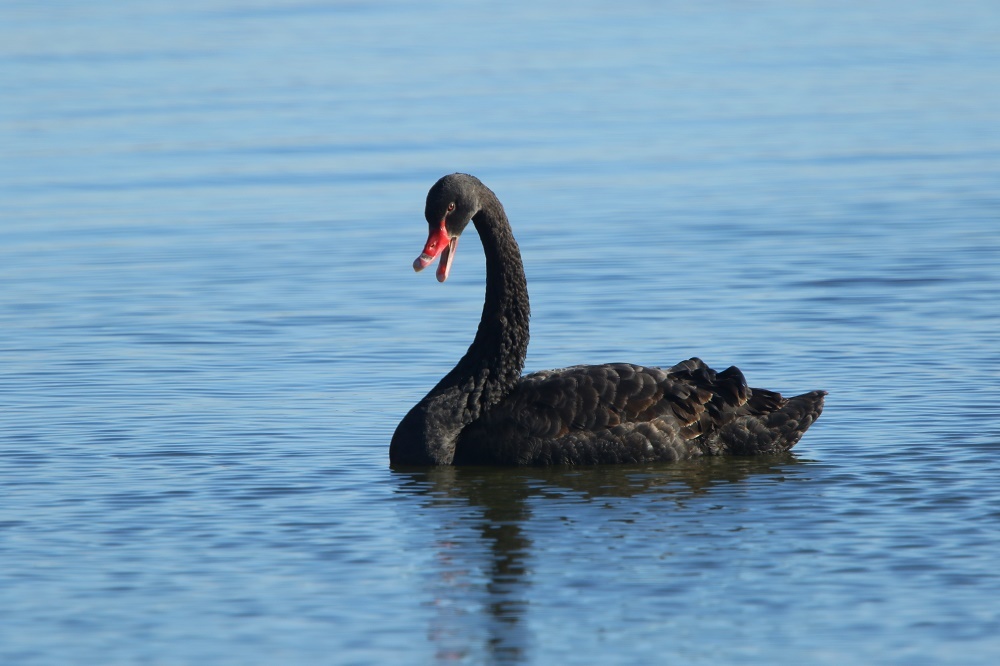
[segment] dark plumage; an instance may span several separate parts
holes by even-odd
[[[707,455],[751,455],[789,450],[822,412],[825,391],[815,391],[788,399],[772,391],[749,388],[741,372],[735,366],[717,373],[695,357],[666,370],[621,363],[541,371],[521,377],[528,341],[529,304],[523,264],[506,215],[494,193],[473,176],[457,173],[440,179],[428,193],[425,216],[431,228],[426,246],[413,266],[420,271],[439,257],[438,281],[447,279],[459,237],[470,221],[477,227],[486,255],[487,281],[483,315],[475,338],[464,357],[402,420],[391,439],[390,459],[393,464],[432,465],[465,464],[509,465],[592,464],[670,461]]]

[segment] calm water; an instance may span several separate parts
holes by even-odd
[[[744,663],[995,664],[1000,658],[1000,7],[996,2],[681,3],[247,2],[7,2],[0,9],[0,657],[3,664]],[[409,268],[425,239],[423,196],[437,177],[457,169],[478,174],[505,201],[525,256],[535,315],[528,370],[618,360],[666,365],[697,354],[717,367],[739,364],[753,384],[788,392],[828,388],[827,412],[789,457],[610,469],[390,471],[387,442],[400,416],[465,352],[482,306],[483,262],[475,237],[464,240],[445,286]]]

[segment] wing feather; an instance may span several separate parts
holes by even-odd
[[[622,363],[587,366],[575,366],[558,370],[548,370],[526,375],[496,415],[498,419],[513,419],[524,436],[547,438],[558,437],[574,431],[592,431],[610,428],[625,423],[638,423],[664,419],[674,420],[685,437],[696,437],[735,415],[748,401],[751,392],[739,370],[732,367],[718,374],[698,359],[690,359],[667,370]]]

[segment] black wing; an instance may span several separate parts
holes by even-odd
[[[518,464],[565,462],[613,462],[675,459],[697,455],[724,453],[725,442],[720,441],[719,432],[736,428],[744,431],[748,422],[781,409],[788,402],[775,392],[749,388],[742,373],[735,366],[718,373],[695,357],[668,369],[621,363],[572,367],[526,374],[506,400],[482,417],[463,436],[457,461]]]
[[[778,408],[783,403],[780,395],[766,391],[750,391],[741,372],[735,366],[717,373],[696,357],[668,369],[620,363],[588,366],[576,366],[559,370],[537,372],[524,377],[505,404],[500,417],[517,421],[527,435],[553,438],[575,431],[591,431],[623,424],[665,419],[674,421],[685,438],[696,437],[734,418],[742,412],[750,413]]]

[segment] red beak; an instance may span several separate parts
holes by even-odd
[[[447,231],[445,222],[443,219],[438,229],[431,229],[427,241],[421,254],[413,263],[414,270],[418,272],[430,265],[440,255],[441,260],[436,273],[437,281],[444,282],[449,274],[457,245],[458,237],[451,238]]]

